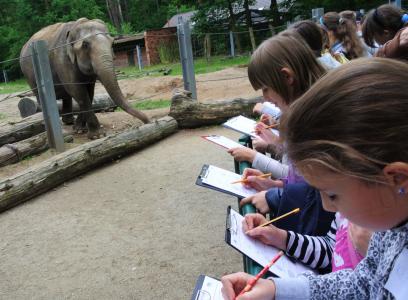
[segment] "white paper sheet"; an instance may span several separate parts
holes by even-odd
[[[226,137],[218,135],[211,135],[207,136],[203,136],[203,138],[227,149],[229,149],[239,147],[244,147],[244,146]]]
[[[254,189],[246,187],[240,183],[231,184],[233,182],[242,179],[242,176],[233,172],[210,165],[208,166],[207,172],[203,178],[202,177],[202,182],[208,185],[227,191],[231,192],[242,197],[248,197],[258,192]]]
[[[228,121],[223,124],[224,127],[237,131],[241,133],[246,134],[252,137],[257,137],[259,136],[255,133],[255,129],[257,122],[254,120],[250,119],[243,116],[238,116],[228,120]],[[279,136],[279,131],[275,129],[271,129],[274,134]]]
[[[271,246],[266,245],[259,241],[248,236],[243,232],[242,223],[244,217],[231,208],[230,213],[230,221],[231,245],[264,267],[281,251]],[[283,255],[270,269],[270,271],[281,278],[285,278],[294,277],[301,273],[312,271],[301,263],[295,263]]]
[[[205,276],[201,289],[199,291],[195,300],[224,300],[224,299],[221,292],[222,285],[221,281],[215,279],[207,276]]]

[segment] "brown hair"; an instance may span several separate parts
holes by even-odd
[[[252,86],[256,90],[266,87],[270,87],[283,98],[288,105],[308,90],[313,83],[325,73],[325,69],[319,64],[309,47],[294,37],[279,34],[263,42],[256,50],[253,54],[248,69],[248,76]],[[281,71],[285,67],[293,71],[295,77],[293,95],[289,90],[286,84],[285,78]]]
[[[356,27],[354,23],[348,19],[340,17],[339,13],[333,12],[329,12],[323,15],[322,20],[323,25],[330,31],[332,31],[337,40],[338,40],[342,43],[346,53],[344,53],[348,59],[352,59],[364,56],[364,51],[365,51],[361,42],[357,35],[356,31]]]
[[[291,106],[287,113],[281,118],[281,136],[285,143],[288,155],[292,162],[301,170],[308,172],[309,167],[319,165],[332,171],[355,177],[370,182],[383,182],[382,170],[386,164],[397,161],[408,162],[408,124],[407,120],[408,110],[408,64],[399,61],[381,58],[372,58],[353,61],[330,72],[320,80],[307,92]]]
[[[390,31],[392,37],[402,28],[404,24],[401,19],[402,13],[398,8],[392,5],[385,4],[380,6],[376,9],[370,11],[366,16],[364,22],[362,26],[362,31],[365,43],[370,47],[374,47],[375,42],[374,38],[376,34],[382,34],[386,30]]]
[[[352,23],[352,24],[356,25],[356,13],[354,11],[348,10],[344,10],[346,11],[343,11],[339,13],[340,17],[351,21]]]
[[[317,57],[321,56],[323,39],[322,35],[322,31],[318,25],[314,22],[309,20],[304,20],[295,23],[290,26],[288,30],[289,31],[293,30],[301,36],[315,54]]]

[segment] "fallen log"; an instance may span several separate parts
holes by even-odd
[[[11,164],[16,163],[27,157],[31,155],[37,154],[47,150],[49,147],[46,133],[44,132],[37,135],[19,142],[11,144],[6,144],[0,147],[0,167],[5,166]],[[73,136],[68,134],[69,133],[64,133],[64,142],[68,143],[73,142]]]
[[[45,127],[43,117],[41,112],[32,116],[28,117],[16,122],[9,122],[4,124],[0,124],[0,146],[17,142],[28,138],[38,134],[45,131]]]
[[[66,151],[55,156],[37,165],[9,178],[0,181],[0,211],[3,211],[38,195],[60,184],[108,161],[143,148],[155,142],[164,138],[177,131],[177,124],[176,120],[168,116],[154,122],[116,134],[110,135],[101,139],[95,140]]]
[[[252,110],[255,104],[262,101],[261,97],[249,99],[244,99],[240,98],[231,100],[225,100],[208,103],[203,103],[192,99],[190,92],[182,90],[175,90],[172,100],[169,116],[170,116],[177,120],[179,128],[194,128],[202,126],[215,125],[220,124],[232,117],[240,115],[244,115],[248,117],[254,117]]]
[[[34,114],[42,111],[42,110],[35,97],[24,97],[19,100],[18,106],[20,113],[21,117],[24,118]],[[113,101],[108,94],[99,94],[94,96],[94,99],[92,103],[92,109],[96,112],[109,111],[113,111],[118,107]],[[80,110],[79,106],[76,101],[73,101],[73,113],[77,114]],[[61,114],[62,111],[62,100],[58,99],[57,102],[58,109]]]

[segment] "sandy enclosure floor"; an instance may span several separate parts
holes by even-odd
[[[206,274],[218,277],[228,273],[242,270],[242,256],[224,242],[226,209],[228,205],[237,206],[236,198],[194,185],[203,164],[207,162],[233,171],[233,160],[223,149],[200,138],[203,134],[222,134],[235,140],[240,136],[222,127],[210,127],[196,130],[183,130],[148,148],[68,182],[45,194],[0,215],[0,299],[190,299],[198,274]]]

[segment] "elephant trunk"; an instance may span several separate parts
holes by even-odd
[[[106,90],[114,102],[125,111],[131,115],[139,119],[145,123],[149,123],[149,118],[143,113],[131,107],[123,95],[121,91],[118,83],[116,77],[113,66],[113,60],[111,55],[105,54],[97,55],[97,59],[93,61],[93,68],[98,78],[104,86]]]

